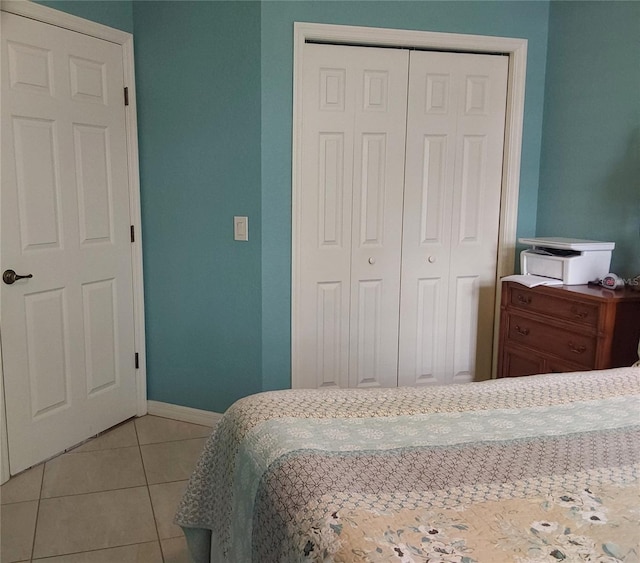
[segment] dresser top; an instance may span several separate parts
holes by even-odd
[[[540,291],[550,294],[557,294],[557,292],[568,292],[575,295],[575,297],[584,297],[598,300],[629,301],[640,301],[640,292],[627,287],[616,290],[612,290],[596,286],[582,285],[543,286],[537,286],[533,288],[528,288],[515,282],[506,282],[511,284],[515,287],[519,287],[523,289],[531,289]]]

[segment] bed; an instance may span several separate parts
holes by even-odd
[[[205,445],[174,520],[184,529],[194,562],[272,562],[446,562],[639,561],[640,509],[638,474],[640,451],[640,367],[598,371],[543,375],[440,387],[361,390],[293,390],[262,393],[239,400],[228,410]]]

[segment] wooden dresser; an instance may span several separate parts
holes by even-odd
[[[502,289],[499,344],[498,377],[522,376],[540,373],[576,371],[626,366],[633,364],[638,358],[637,353],[640,336],[640,292],[627,289],[615,291],[583,285],[579,286],[540,286],[529,288],[514,282],[503,282]]]

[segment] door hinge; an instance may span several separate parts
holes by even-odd
[[[124,105],[127,106],[129,105],[129,94],[128,87],[124,87]]]
[[[132,243],[135,242],[135,230],[133,225],[131,225],[130,228],[130,238]]]
[[[139,369],[139,353],[135,353],[135,369]]]

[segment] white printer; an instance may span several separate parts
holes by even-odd
[[[566,285],[582,285],[594,280],[603,278],[609,271],[612,252],[615,246],[615,242],[605,242],[579,239],[556,237],[544,238],[521,238],[518,242],[532,246],[521,252],[521,270],[522,274],[536,275],[561,280]]]

